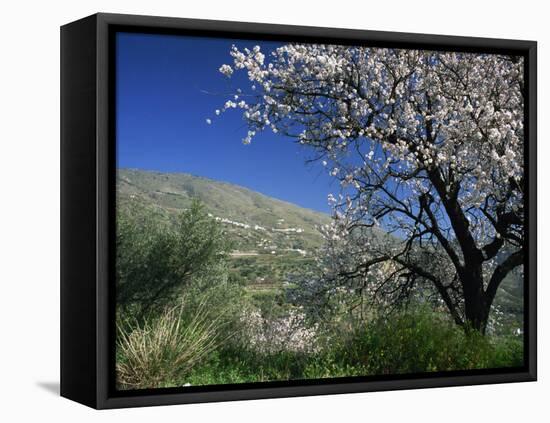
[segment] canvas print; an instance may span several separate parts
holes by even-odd
[[[523,367],[524,359],[525,170],[524,165],[524,58],[490,53],[456,52],[120,32],[116,33],[116,278],[113,282],[116,302],[115,382],[120,391],[269,382],[434,374]]]

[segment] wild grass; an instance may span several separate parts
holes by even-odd
[[[414,374],[472,369],[489,369],[521,366],[523,361],[523,345],[521,337],[485,337],[475,333],[468,334],[441,315],[425,309],[418,309],[400,313],[389,318],[378,317],[366,322],[354,331],[347,333],[335,330],[325,334],[324,344],[313,352],[294,351],[290,349],[276,352],[256,351],[243,345],[221,346],[187,376],[185,380],[193,385],[200,385],[326,378],[399,374]]]
[[[523,357],[522,338],[510,337],[483,336],[475,331],[466,331],[456,325],[445,315],[421,308],[407,311],[388,317],[381,317],[374,319],[353,332],[349,339],[345,341],[341,350],[342,359],[347,362],[360,364],[366,373],[375,375],[417,373],[487,368],[513,367],[521,366]]]
[[[119,325],[117,351],[117,381],[120,389],[138,389],[193,385],[228,384],[288,380],[438,372],[470,369],[515,367],[523,365],[523,346],[521,337],[490,337],[464,331],[441,315],[424,309],[407,311],[388,318],[379,317],[366,322],[354,331],[346,333],[340,330],[326,333],[319,347],[294,350],[291,345],[277,351],[256,347],[253,342],[246,343],[242,333],[235,337],[236,326],[234,322],[229,336],[228,326],[222,318],[213,319],[207,308],[208,301],[204,300],[191,312],[184,302],[155,318],[147,320],[142,324]],[[240,338],[240,342],[233,342],[230,338]]]
[[[135,322],[131,325],[127,321],[118,325],[117,348],[117,383],[121,389],[139,389],[171,386],[187,374],[199,363],[222,343],[223,339],[220,331],[224,324],[223,319],[212,319],[207,309],[207,301],[202,301],[192,314],[188,311],[186,301],[181,301],[180,305],[168,309],[158,317],[147,319],[141,324]]]

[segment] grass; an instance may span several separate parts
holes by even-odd
[[[343,351],[344,360],[353,363],[361,363],[368,374],[400,374],[486,368],[514,367],[522,365],[523,354],[521,339],[508,337],[485,337],[475,332],[467,333],[449,320],[446,316],[423,309],[402,313],[391,318],[378,318],[355,331],[345,343]]]
[[[176,307],[169,309],[158,317],[147,320],[142,324],[132,324],[125,322],[118,325],[117,360],[117,383],[121,389],[139,389],[172,386],[178,379],[187,374],[205,357],[214,352],[220,343],[220,331],[222,324],[220,320],[212,319],[206,309],[206,303],[201,303],[190,318],[186,316],[186,304],[183,302]]]
[[[269,353],[256,351],[244,342],[236,343],[220,337],[221,322],[209,319],[204,303],[193,314],[192,319],[186,316],[185,307],[181,305],[140,326],[119,326],[117,370],[119,386],[123,389],[135,389],[191,385],[210,385],[376,375],[420,373],[485,368],[521,367],[523,356],[522,338],[517,337],[483,337],[474,333],[469,335],[442,316],[427,310],[418,310],[401,313],[390,319],[382,318],[373,319],[351,333],[327,330],[321,335],[324,343],[318,351],[311,353],[288,351]]]
[[[376,375],[420,373],[485,368],[521,367],[523,359],[522,339],[518,337],[484,337],[474,334],[468,334],[443,317],[425,309],[401,313],[392,319],[378,318],[364,324],[360,329],[348,334],[336,333],[326,333],[325,346],[319,351],[311,354],[287,351],[274,354],[262,354],[240,346],[223,347],[213,352],[207,359],[178,381],[177,385],[189,383],[193,385],[232,384],[240,383]]]
[[[192,371],[187,378],[181,379],[180,384],[188,383],[195,385],[226,384],[259,382],[300,379],[304,378],[304,370],[311,358],[304,354],[288,352],[283,352],[275,354],[262,354],[239,348],[225,348],[213,354],[210,359]]]

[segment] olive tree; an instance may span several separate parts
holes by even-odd
[[[224,258],[229,248],[219,224],[205,212],[204,207],[195,200],[188,209],[175,216],[173,223],[168,223],[166,217],[160,217],[138,204],[119,209],[117,217],[117,237],[116,241],[117,263],[117,276],[116,293],[117,305],[124,311],[131,313],[139,320],[151,313],[157,312],[167,305],[176,304],[177,297],[192,289],[200,289],[222,283],[227,275]],[[208,286],[201,287],[201,283]]]

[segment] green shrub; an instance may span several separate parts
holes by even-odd
[[[223,234],[222,227],[210,217],[199,202],[194,201],[190,208],[177,215],[172,225],[162,221],[154,212],[136,204],[131,209],[121,209],[117,216],[117,255],[116,268],[117,272],[116,299],[119,308],[141,320],[175,303],[184,290],[187,291],[190,285],[202,282],[205,287],[222,281],[227,275],[225,259],[229,246]]]
[[[523,354],[521,341],[517,339],[506,339],[485,337],[474,331],[467,333],[448,319],[445,315],[438,314],[428,310],[421,309],[402,313],[386,318],[375,318],[354,332],[341,351],[342,361],[361,366],[369,375],[416,373],[485,368],[492,368],[520,366]]]

